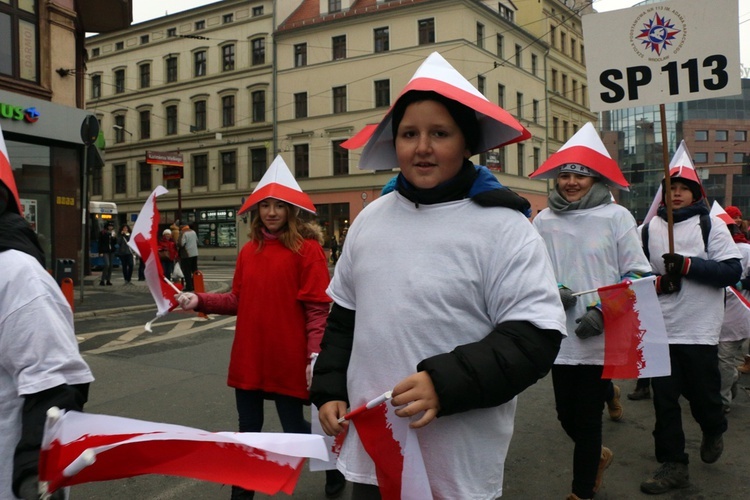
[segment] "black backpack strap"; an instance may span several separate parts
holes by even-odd
[[[709,214],[700,214],[700,224],[704,245],[704,251],[708,254],[708,245],[709,237],[712,225],[711,223],[711,219]]]
[[[641,228],[641,235],[642,245],[643,251],[647,259],[650,260],[650,254],[648,246],[649,236],[649,230],[648,232],[649,223],[645,223]]]

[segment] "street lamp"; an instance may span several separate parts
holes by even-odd
[[[115,142],[118,143],[124,142],[124,138],[123,133],[124,132],[131,136],[132,137],[133,136],[132,132],[131,132],[122,126],[116,124],[112,126],[115,131]]]

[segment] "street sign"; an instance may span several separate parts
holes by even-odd
[[[81,126],[81,139],[84,145],[90,146],[95,143],[99,135],[100,130],[99,123],[98,119],[93,115],[87,115],[84,119]]]
[[[146,164],[159,165],[163,166],[163,179],[167,180],[172,179],[182,179],[184,163],[182,154],[178,152],[168,152],[146,151]]]
[[[741,69],[739,53],[739,17],[737,0],[678,0],[637,6],[632,8],[582,16],[582,22],[586,49],[586,61],[591,111],[600,111],[737,95],[741,94]]]

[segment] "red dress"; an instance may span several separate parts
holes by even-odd
[[[287,395],[307,400],[309,396],[305,373],[309,352],[304,302],[330,303],[331,299],[325,293],[330,280],[326,259],[322,247],[315,240],[305,239],[299,253],[292,252],[275,239],[266,239],[260,253],[256,242],[250,241],[240,251],[234,276],[232,293],[224,294],[200,294],[203,311],[224,314],[237,313],[236,329],[229,366],[228,383],[230,387],[248,390],[256,390]]]

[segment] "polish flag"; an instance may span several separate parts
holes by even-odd
[[[158,226],[160,218],[156,201],[156,197],[169,192],[166,188],[160,185],[151,193],[141,210],[134,226],[128,245],[145,263],[145,276],[147,284],[157,306],[157,318],[164,316],[178,305],[174,298],[175,290],[164,281],[164,274],[158,254]]]
[[[701,187],[703,198],[707,202],[705,193],[699,176],[695,168],[684,140],[682,140],[670,163],[669,170],[670,178],[675,177],[679,177],[697,182]],[[662,202],[663,183],[661,183],[656,193],[651,205],[644,218],[643,224],[648,223],[656,214],[658,209]]]
[[[734,220],[721,206],[718,202],[714,200],[709,214],[713,217],[717,217],[721,220],[728,225],[735,224]]]
[[[55,409],[48,413],[42,444],[39,466],[40,481],[45,481],[50,492],[72,485],[152,474],[172,475],[237,486],[271,495],[282,492],[292,495],[306,458],[326,459],[327,451],[320,436],[307,434],[210,432],[182,426],[72,411],[65,412]]]
[[[671,372],[668,337],[654,286],[655,275],[599,288],[598,293],[601,301],[604,320],[605,344],[604,365],[602,379],[629,379],[668,376]]]
[[[19,214],[23,215],[23,212],[20,201],[15,180],[1,127],[0,129],[0,181],[7,187],[11,194],[16,205]]]
[[[398,417],[395,413],[396,407],[385,402],[352,417],[351,421],[354,425],[365,450],[373,461],[375,465],[378,484],[382,500],[432,500],[432,494],[416,432],[409,427],[410,419]]]

